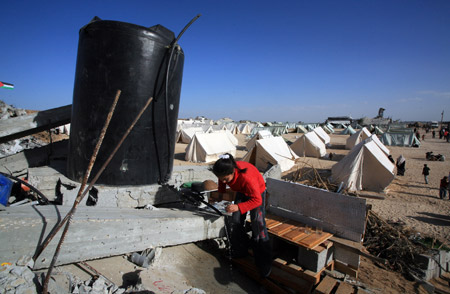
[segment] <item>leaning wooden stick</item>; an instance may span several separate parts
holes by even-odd
[[[151,96],[147,102],[137,116],[123,136],[117,145],[96,175],[79,199],[78,203],[80,202],[95,183],[114,156],[126,138],[134,127],[137,122],[140,118],[151,102],[153,98]],[[43,293],[47,294],[47,288],[52,269],[56,261],[62,244],[64,240],[65,235],[68,230],[73,214],[76,210],[73,208],[68,214],[63,221],[65,220],[69,220],[66,225],[61,237],[60,241],[56,249],[56,251],[49,268],[43,287]],[[77,203],[77,200],[74,202]]]

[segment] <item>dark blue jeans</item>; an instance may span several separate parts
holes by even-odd
[[[231,217],[231,249],[233,257],[242,257],[247,255],[249,247],[251,246],[253,250],[256,265],[259,269],[262,276],[264,276],[270,271],[272,260],[272,250],[265,222],[265,206],[266,190],[261,194],[262,200],[262,204],[250,211],[252,237],[250,241],[246,232],[246,221],[247,213],[241,215],[240,211],[234,212]],[[246,201],[250,198],[242,193],[236,193],[235,205]]]

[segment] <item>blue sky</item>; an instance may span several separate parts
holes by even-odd
[[[185,59],[179,118],[186,118],[201,115],[214,119],[230,117],[236,120],[322,122],[329,116],[375,117],[380,107],[385,108],[385,116],[401,120],[440,120],[444,110],[444,120],[450,120],[450,1],[394,1],[302,1],[215,1],[94,1],[53,1],[3,1],[0,22],[3,34],[0,43],[0,81],[14,83],[14,90],[0,89],[0,99],[19,108],[42,110],[72,104],[79,29],[96,16],[102,19],[127,22],[147,27],[160,24],[178,34],[196,14],[203,14],[184,34],[179,42],[185,53]]]

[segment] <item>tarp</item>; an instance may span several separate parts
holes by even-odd
[[[219,155],[226,153],[230,153],[231,155],[235,156],[236,151],[236,147],[231,141],[228,136],[226,132],[218,132],[216,133],[196,133],[186,148],[185,160],[192,162],[213,162],[219,159]]]
[[[329,144],[331,140],[329,135],[319,126],[319,127],[314,128],[314,130],[313,130],[324,143],[325,145]]]
[[[347,137],[345,149],[351,150],[349,149],[351,149],[358,144],[366,139],[371,136],[371,133],[365,127],[358,131],[352,135],[348,138]]]
[[[247,150],[251,150],[255,145],[257,140],[273,137],[272,133],[268,130],[260,130],[247,142],[246,146]]]
[[[352,135],[356,133],[356,132],[350,125],[344,129],[340,134],[345,135],[350,134],[348,135]]]
[[[315,157],[316,158],[324,157],[326,154],[326,147],[322,140],[319,138],[315,132],[308,132],[297,139],[294,143],[290,145],[291,149],[299,156]]]
[[[420,146],[420,142],[417,138],[413,132],[386,132],[381,136],[380,140],[384,145],[389,146],[418,147]]]
[[[337,184],[344,183],[343,188],[352,191],[369,190],[379,192],[384,190],[391,182],[394,178],[394,165],[373,140],[368,140],[360,143],[353,148],[348,154],[332,167],[332,181]]]
[[[255,165],[260,171],[264,171],[271,166],[279,164],[282,172],[290,170],[295,164],[295,159],[299,158],[292,150],[287,144],[282,137],[273,137],[257,140],[254,148],[253,148],[246,154],[242,160],[249,162]]]

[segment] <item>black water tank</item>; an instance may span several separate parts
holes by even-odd
[[[154,99],[96,183],[110,185],[143,185],[166,182],[170,177],[172,170],[184,58],[183,52],[179,46],[175,46],[173,52],[171,46],[175,39],[174,33],[160,25],[148,28],[123,22],[101,20],[95,17],[90,23],[80,29],[73,98],[71,127],[67,171],[68,177],[76,181],[82,181],[92,154],[117,91],[121,89],[121,95],[98,155],[91,174],[92,180],[150,97]],[[171,51],[172,55],[166,88],[166,77]]]

